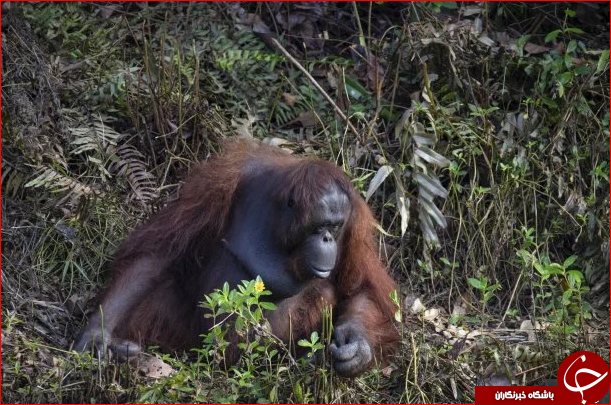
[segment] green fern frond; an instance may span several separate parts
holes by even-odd
[[[69,192],[78,196],[104,196],[103,192],[76,179],[48,167],[42,166],[38,168],[36,177],[25,184],[25,187],[29,187],[33,188],[42,187],[54,193]]]
[[[141,202],[148,203],[157,198],[159,196],[155,176],[148,171],[146,163],[144,161],[144,156],[133,146],[129,144],[125,144],[118,147],[112,157],[112,162],[109,167],[110,171],[127,179],[133,193],[132,197],[134,197]]]

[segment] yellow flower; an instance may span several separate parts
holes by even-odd
[[[260,280],[255,282],[255,289],[257,292],[261,292],[265,290],[265,285],[262,280],[261,282]]]

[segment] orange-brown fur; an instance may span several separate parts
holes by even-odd
[[[362,322],[378,359],[383,360],[396,349],[398,336],[394,321],[395,306],[388,296],[396,287],[379,260],[374,235],[374,219],[368,207],[352,186],[349,178],[331,163],[291,156],[275,148],[248,141],[232,141],[225,144],[225,153],[195,167],[177,198],[142,227],[134,231],[119,250],[112,265],[115,273],[107,294],[119,294],[128,289],[134,262],[148,255],[162,261],[162,265],[187,283],[205,283],[209,279],[193,273],[205,273],[210,247],[221,240],[230,220],[235,193],[241,181],[247,181],[249,161],[268,162],[273,169],[285,173],[283,184],[278,184],[278,199],[292,194],[303,222],[307,223],[309,212],[308,202],[320,197],[331,180],[336,181],[349,197],[352,209],[341,242],[338,266],[329,280],[313,280],[300,294],[278,303],[279,310],[270,315],[272,326],[281,338],[288,339],[290,329],[296,339],[320,327],[322,300],[337,307],[334,311],[339,320],[354,317]],[[153,288],[141,301],[135,304],[128,319],[113,332],[118,337],[157,343],[169,349],[183,348],[198,345],[200,334],[208,327],[198,310],[173,290],[173,283],[156,275],[148,281]],[[289,233],[277,235],[288,244],[294,236]],[[292,319],[293,324],[289,326],[287,319]]]

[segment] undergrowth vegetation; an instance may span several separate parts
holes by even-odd
[[[609,3],[396,2],[280,3],[5,2],[2,13],[2,402],[418,402],[473,402],[474,385],[492,382],[541,385],[546,378],[555,378],[558,365],[571,352],[590,349],[609,361]],[[390,365],[352,380],[334,376],[325,352],[332,333],[332,309],[322,332],[298,343],[307,353],[300,357],[272,336],[262,314],[271,304],[259,299],[267,293],[261,280],[247,280],[233,291],[228,286],[201,300],[219,322],[192,353],[161,353],[153,346],[139,362],[119,363],[72,352],[69,346],[106,279],[105,265],[128,232],[174,197],[191,164],[219,151],[223,139],[235,136],[254,137],[304,156],[314,156],[334,162],[349,175],[378,218],[380,254],[400,288],[402,350]],[[225,364],[229,333],[245,337],[236,365]],[[231,314],[238,322],[223,322]]]

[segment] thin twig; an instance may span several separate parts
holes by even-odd
[[[346,124],[350,129],[357,137],[360,141],[361,137],[359,132],[356,127],[352,124],[348,118],[328,94],[320,85],[298,61],[274,38],[270,38],[271,43],[301,71],[308,79],[326,99],[332,106],[336,113]]]

